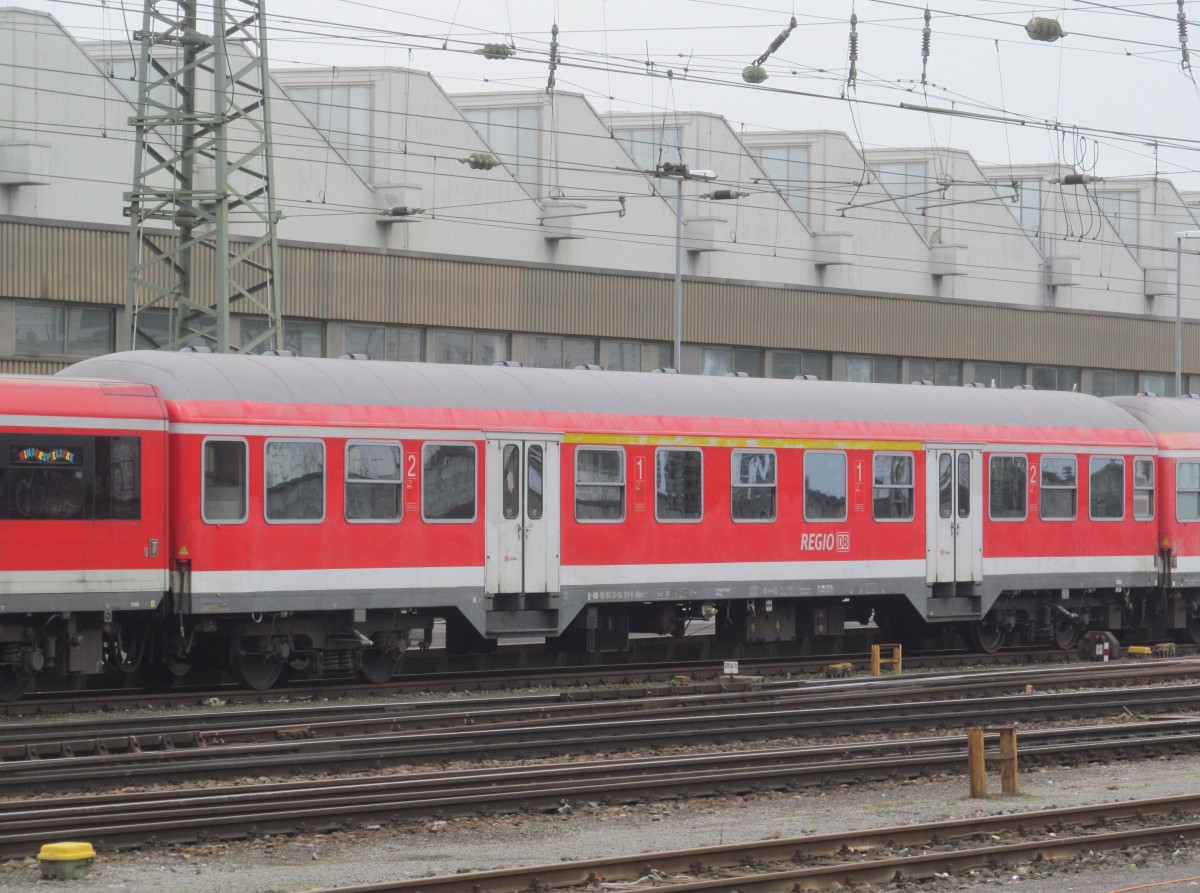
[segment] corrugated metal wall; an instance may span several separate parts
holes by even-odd
[[[1151,371],[1173,370],[1174,326],[1171,320],[814,291],[713,281],[684,281],[684,341],[695,343],[816,349],[840,352],[1001,361]],[[600,337],[671,340],[672,294],[671,277],[543,268],[291,244],[282,248],[283,309],[288,316]],[[0,267],[0,297],[122,304],[125,285],[126,231],[0,220],[0,245],[7,246]],[[1200,373],[1200,324],[1184,325],[1184,370]]]

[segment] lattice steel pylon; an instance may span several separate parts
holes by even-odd
[[[137,112],[130,120],[137,134],[132,190],[124,195],[130,226],[123,346],[168,349],[203,346],[222,352],[247,352],[282,346],[277,234],[264,0],[211,0],[211,33],[201,32],[196,0],[145,0],[142,29],[133,36],[140,43]],[[250,338],[231,344],[230,318],[233,310],[266,320]]]

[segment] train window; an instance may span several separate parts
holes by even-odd
[[[703,498],[702,453],[697,449],[674,449],[660,448],[655,453],[656,519],[660,521],[698,521],[702,518]]]
[[[535,444],[530,444],[527,449],[526,474],[526,513],[529,520],[540,520],[543,513],[543,446]]]
[[[140,438],[135,436],[106,437],[51,434],[37,435],[23,434],[0,438],[0,518],[27,520],[138,520],[141,516],[141,493]]]
[[[240,440],[207,439],[203,445],[203,473],[202,520],[211,523],[245,522],[247,516],[248,472],[248,453],[247,444]]]
[[[939,482],[939,516],[944,519],[952,518],[953,496],[953,454],[948,452],[941,452],[939,456],[938,478]]]
[[[477,474],[476,469],[476,447],[472,444],[427,443],[423,446],[422,479],[422,516],[424,520],[438,522],[472,522],[476,516]]]
[[[1074,457],[1054,456],[1043,456],[1041,460],[1041,482],[1040,517],[1044,520],[1074,520],[1077,514],[1077,461]]]
[[[1134,520],[1151,520],[1154,516],[1154,500],[1155,472],[1153,459],[1145,457],[1134,458]]]
[[[1027,457],[1023,455],[994,455],[990,458],[989,475],[989,517],[994,520],[1024,520],[1027,514]]]
[[[324,444],[320,441],[296,440],[268,440],[265,445],[264,477],[265,493],[264,515],[267,521],[275,523],[314,523],[323,520],[325,512],[325,477]]]
[[[957,514],[959,518],[969,518],[971,511],[971,455],[960,451],[957,455],[957,470],[956,481],[958,490],[957,499]]]
[[[1195,521],[1200,520],[1200,462],[1178,462],[1176,468],[1177,487],[1176,497],[1177,517],[1178,521]]]
[[[346,521],[355,522],[397,522],[401,518],[402,462],[402,448],[398,443],[376,442],[349,442],[346,446],[344,508]]]
[[[804,516],[807,521],[841,521],[846,519],[847,507],[847,459],[845,453],[809,450],[804,454]]]
[[[1092,456],[1089,461],[1090,517],[1094,520],[1119,520],[1124,518],[1125,508],[1124,475],[1124,459],[1119,457]]]
[[[776,516],[776,454],[769,450],[733,450],[732,455],[731,492],[731,510],[733,521],[773,521]]]
[[[507,520],[512,520],[518,517],[520,510],[520,448],[516,443],[504,444],[502,462],[502,509],[503,517]]]
[[[914,463],[912,454],[875,453],[873,457],[873,519],[886,521],[911,520],[914,516],[914,490],[913,473]]]
[[[623,520],[625,509],[625,451],[618,447],[580,447],[575,452],[575,516],[577,521],[595,521],[618,522]]]

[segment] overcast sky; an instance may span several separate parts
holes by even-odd
[[[620,110],[665,114],[696,109],[723,114],[736,129],[827,129],[845,132],[866,148],[944,146],[966,149],[982,164],[1061,162],[1108,179],[1157,173],[1171,177],[1183,189],[1200,190],[1200,88],[1181,64],[1177,2],[1067,2],[1053,9],[997,0],[936,0],[930,4],[930,52],[922,85],[923,4],[877,0],[752,0],[742,3],[695,0],[267,0],[271,65],[406,66],[431,71],[449,93],[491,89],[546,89],[551,25],[559,26],[557,89],[584,93],[599,111]],[[26,0],[15,5],[51,12],[77,39],[118,39],[141,26],[141,4],[130,0]],[[765,52],[795,14],[798,26],[765,64],[770,79],[757,88],[743,83],[741,70]],[[1056,19],[1068,36],[1052,43],[1030,40],[1023,26],[1035,15]],[[850,17],[858,14],[857,86],[847,84]],[[472,52],[485,43],[511,43],[517,55],[505,61],[487,61]],[[1195,68],[1200,79],[1200,2],[1190,0],[1183,9],[1194,21]],[[902,109],[901,104],[994,117],[1001,121]]]

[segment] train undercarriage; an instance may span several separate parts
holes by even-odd
[[[261,691],[290,678],[354,677],[380,684],[403,670],[406,652],[433,646],[435,623],[444,622],[446,651],[466,654],[493,651],[501,639],[486,637],[455,609],[345,611],[307,614],[279,613],[221,617],[191,617],[172,612],[169,598],[154,612],[110,614],[60,613],[5,618],[0,625],[0,701],[19,698],[37,678],[81,686],[95,676],[130,677],[143,687],[164,688],[197,671],[217,668],[240,684]],[[1200,590],[1136,589],[1043,590],[1002,592],[983,618],[928,624],[905,597],[892,595],[813,599],[747,599],[586,605],[561,634],[545,637],[547,650],[577,654],[627,652],[632,635],[683,637],[691,625],[710,621],[713,639],[722,646],[770,646],[793,654],[834,653],[847,629],[874,629],[875,641],[904,644],[907,648],[972,647],[991,654],[1013,646],[1043,644],[1073,651],[1090,631],[1109,631],[1125,642],[1200,642]]]

